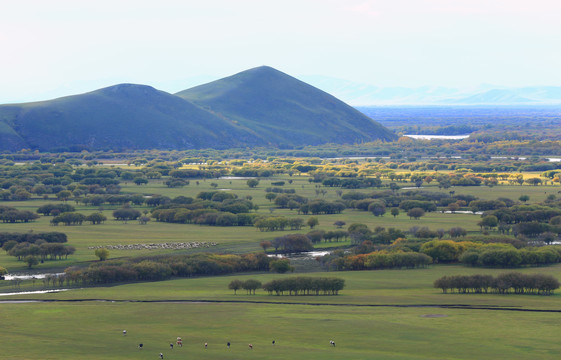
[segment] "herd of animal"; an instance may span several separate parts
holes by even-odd
[[[176,345],[180,347],[184,346],[183,345],[182,339],[181,337],[177,337],[176,341]],[[138,349],[142,350],[145,344],[141,343],[138,345]],[[253,350],[253,346],[251,343],[247,345],[249,350]],[[332,340],[329,342],[332,347],[336,346],[335,342]],[[164,359],[164,357],[163,352],[159,354],[160,359]],[[228,349],[230,349],[231,343],[229,342],[228,341],[226,345]],[[173,350],[175,344],[171,343],[170,344],[170,349]],[[127,331],[123,329],[123,336],[127,336]],[[206,349],[208,348],[208,344],[206,341],[204,344],[204,348]],[[273,347],[276,343],[277,342],[273,339],[272,343]]]

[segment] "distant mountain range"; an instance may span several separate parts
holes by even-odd
[[[272,68],[264,66],[248,70],[232,76],[174,94],[170,94],[145,85],[121,84],[82,94],[41,102],[0,105],[0,150],[38,149],[43,151],[80,150],[173,149],[250,147],[259,146],[288,147],[329,143],[353,143],[377,140],[394,140],[396,135],[360,112],[325,92]]]
[[[380,87],[363,83],[344,80],[322,76],[301,76],[300,79],[341,99],[347,103],[356,106],[387,105],[561,105],[561,87],[549,86],[539,86],[511,88],[484,84],[478,87],[470,89],[462,89],[447,87],[436,87],[426,86],[414,88],[402,87]]]

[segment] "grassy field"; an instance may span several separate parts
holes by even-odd
[[[10,224],[0,222],[0,231],[15,232],[39,232],[58,231],[66,233],[69,239],[68,243],[76,248],[76,253],[67,260],[59,261],[48,261],[35,267],[40,271],[51,268],[64,268],[77,263],[83,263],[96,260],[93,250],[88,247],[123,244],[181,242],[217,242],[216,251],[225,252],[247,252],[260,250],[259,243],[264,240],[270,240],[288,233],[305,233],[311,230],[307,226],[299,231],[261,232],[252,227],[219,227],[151,222],[146,225],[141,225],[134,221],[126,223],[112,219],[112,213],[118,206],[104,205],[102,211],[108,219],[104,224],[92,225],[87,222],[80,226],[50,226],[51,217],[43,216],[35,222]],[[308,182],[308,177],[295,176],[262,180],[258,188],[250,189],[244,180],[201,180],[198,186],[194,182],[183,188],[169,189],[159,180],[151,181],[147,186],[123,185],[123,192],[139,192],[147,195],[154,194],[161,194],[172,198],[180,195],[195,197],[199,192],[215,190],[209,185],[213,182],[218,183],[218,189],[228,189],[240,197],[252,196],[253,202],[259,206],[258,214],[291,217],[301,217],[306,221],[310,216],[298,215],[297,210],[280,209],[268,210],[275,205],[265,198],[265,188],[275,181],[293,179],[293,184],[286,184],[285,188],[295,188],[297,193],[310,198],[320,198],[332,201],[338,199],[335,189],[328,188],[325,196],[315,194],[315,185]],[[346,209],[342,214],[317,216],[320,223],[317,229],[328,231],[336,229],[333,223],[339,220],[345,221],[348,225],[354,223],[364,223],[372,229],[378,226],[387,228],[392,227],[406,231],[413,226],[426,226],[433,230],[440,229],[448,230],[453,227],[460,226],[471,232],[479,231],[477,223],[480,219],[479,215],[463,214],[444,214],[437,212],[429,213],[418,220],[412,220],[402,211],[400,215],[394,218],[388,213],[382,217],[374,217],[370,212]],[[34,211],[42,205],[58,201],[52,199],[35,199],[31,201],[5,202],[3,204],[25,210]],[[6,255],[5,252],[0,252],[0,265],[12,271],[24,271],[26,267],[24,263]],[[144,255],[170,251],[120,250],[112,250],[109,258]],[[76,207],[76,211],[87,215],[99,209],[69,202]],[[432,191],[438,191],[438,188],[428,188]],[[368,193],[374,190],[359,190]],[[147,207],[138,207],[142,212]],[[325,247],[324,243],[317,247]]]
[[[260,290],[254,295],[246,295],[243,290],[234,295],[226,286],[234,279],[257,279],[264,282],[290,275],[264,273],[185,279],[81,289],[58,293],[6,296],[0,296],[0,319],[4,332],[0,340],[0,359],[156,359],[161,351],[167,359],[442,359],[557,359],[561,351],[558,339],[558,325],[561,319],[561,296],[479,295],[443,294],[432,286],[434,280],[444,275],[483,274],[498,275],[506,270],[468,268],[457,265],[437,265],[424,269],[351,272],[308,273],[307,276],[337,276],[345,279],[347,287],[337,296],[270,296]],[[61,231],[68,235],[69,243],[78,250],[68,260],[47,261],[33,269],[37,272],[58,271],[75,264],[86,265],[96,259],[90,246],[125,244],[204,241],[218,244],[207,250],[225,253],[242,253],[261,250],[258,242],[298,231],[261,232],[252,227],[217,227],[150,222],[146,225],[112,220],[111,212],[118,207],[104,205],[102,212],[110,219],[101,225],[51,226],[49,216],[27,224],[0,224],[0,231],[19,232]],[[251,196],[260,214],[308,218],[286,209],[268,210],[274,205],[265,198],[265,190],[274,181],[283,180],[300,195],[333,201],[339,198],[335,189],[326,188],[327,194],[316,194],[316,184],[309,184],[307,175],[262,180],[257,188],[250,190],[245,180],[225,179],[194,182],[183,188],[169,189],[160,180],[152,181],[146,186],[123,184],[123,192],[195,197],[200,191],[214,190],[210,183],[216,183],[218,189],[235,193],[240,197]],[[320,230],[335,230],[334,222],[365,223],[372,229],[379,226],[408,230],[411,226],[426,226],[433,230],[460,226],[472,233],[479,233],[479,215],[430,213],[417,220],[411,220],[403,212],[395,218],[390,215],[375,218],[371,213],[347,209],[340,215],[318,215]],[[558,186],[528,186],[460,187],[444,190],[430,186],[423,190],[471,194],[483,199],[509,198],[516,200],[522,194],[528,195],[531,203],[542,201],[550,194],[557,195]],[[25,264],[0,251],[0,264],[13,272],[25,271]],[[163,253],[171,250],[110,250],[110,258]],[[51,198],[2,204],[33,211],[43,204],[57,201]],[[519,269],[525,273],[546,273],[561,279],[561,265],[548,267]],[[184,347],[170,350],[169,345],[178,335],[184,339]],[[24,283],[25,290],[42,290],[42,281]],[[87,214],[99,209],[75,204],[79,212]],[[46,302],[14,303],[5,302],[24,299],[50,300]],[[0,292],[13,291],[11,283],[1,282]],[[317,247],[332,247],[350,243],[322,243]],[[336,348],[329,345],[330,339],[336,340]],[[139,343],[144,343],[144,350],[136,349]],[[305,233],[311,230],[307,227],[298,232]],[[228,341],[232,343],[231,349],[225,348]],[[366,189],[357,191],[370,192],[378,190]]]
[[[244,279],[255,278],[264,281],[289,275],[258,274],[177,280],[68,291],[64,293],[8,297],[58,300],[87,299],[91,301],[10,304],[0,302],[0,315],[5,332],[0,339],[1,359],[154,359],[161,351],[167,359],[199,358],[212,359],[487,359],[495,358],[524,359],[532,358],[557,359],[560,349],[557,331],[561,312],[506,311],[499,308],[561,311],[561,296],[479,295],[442,294],[431,286],[433,280],[445,274],[498,273],[505,270],[471,269],[453,265],[414,270],[317,273],[310,276],[337,276],[346,279],[347,286],[339,296],[270,296],[261,291],[254,296],[240,292],[236,296],[226,285],[234,278]],[[558,276],[561,265],[538,269],[524,269],[523,272],[544,272]],[[441,304],[463,304],[496,310],[437,307]],[[169,349],[169,345],[178,335],[184,339],[184,348]],[[329,346],[331,338],[338,344],[335,348]],[[144,350],[136,349],[139,342],[144,344]],[[130,302],[125,300],[150,301],[156,302]],[[248,343],[253,344],[254,350],[248,350]],[[126,337],[121,334],[124,328],[128,333]],[[91,299],[107,299],[103,303]],[[226,342],[231,342],[231,349],[227,349]],[[209,345],[206,350],[203,345],[206,341]]]

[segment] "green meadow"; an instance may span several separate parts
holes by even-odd
[[[222,252],[248,252],[261,250],[259,243],[264,240],[270,240],[288,233],[306,233],[311,230],[306,227],[299,231],[285,231],[261,232],[253,227],[227,227],[203,226],[192,224],[174,224],[151,221],[144,226],[135,221],[124,222],[113,220],[112,212],[121,206],[104,204],[101,208],[87,206],[71,201],[67,202],[76,207],[76,211],[87,215],[101,210],[108,220],[102,224],[92,226],[88,221],[80,226],[50,225],[51,217],[43,216],[36,221],[30,223],[0,224],[0,231],[15,232],[41,232],[58,231],[66,233],[68,237],[68,244],[76,247],[76,253],[66,260],[48,261],[35,267],[39,270],[55,267],[63,269],[73,264],[95,261],[94,251],[88,247],[96,246],[178,242],[210,242],[218,244],[213,249]],[[312,215],[299,215],[296,210],[276,209],[274,203],[265,198],[265,189],[271,186],[271,182],[282,180],[286,181],[285,189],[295,189],[297,194],[314,199],[323,199],[331,201],[339,199],[335,188],[322,188],[328,191],[325,195],[315,193],[316,187],[308,182],[308,177],[301,176],[285,177],[261,180],[258,187],[251,189],[247,186],[246,181],[237,179],[231,180],[224,179],[200,180],[198,186],[193,180],[189,185],[182,188],[168,188],[159,180],[152,180],[146,185],[138,186],[130,183],[123,185],[123,193],[141,193],[147,196],[158,194],[170,197],[183,196],[196,197],[199,192],[216,190],[210,184],[215,183],[219,185],[215,188],[237,194],[240,198],[251,196],[254,203],[259,206],[258,214],[291,217],[300,217],[306,220]],[[320,215],[317,229],[328,231],[336,229],[333,223],[340,220],[349,225],[353,223],[364,223],[372,229],[379,226],[396,228],[405,231],[414,226],[426,226],[432,229],[448,229],[460,225],[469,232],[478,232],[480,216],[471,214],[443,214],[439,212],[432,212],[417,220],[410,219],[403,211],[395,218],[388,213],[381,217],[374,217],[370,212],[347,209],[340,214]],[[11,201],[4,204],[23,210],[34,211],[42,205],[59,201],[52,199],[35,198],[28,201]],[[0,251],[0,264],[13,272],[25,270],[26,264]],[[164,250],[110,250],[110,258],[135,256],[169,252]],[[318,248],[348,245],[348,243],[334,243],[317,243]],[[150,210],[146,207],[136,207],[139,211]],[[437,187],[428,187],[429,191],[439,191]],[[360,189],[361,192],[372,192],[372,189]],[[294,180],[291,185],[287,180]]]
[[[0,296],[0,321],[4,330],[0,340],[0,359],[156,359],[161,351],[167,359],[527,359],[557,359],[561,353],[558,331],[561,320],[561,295],[546,296],[481,294],[443,294],[432,286],[434,280],[444,275],[499,274],[508,270],[472,268],[455,265],[432,265],[428,268],[413,270],[388,270],[353,272],[312,272],[305,276],[335,276],[345,279],[347,287],[337,296],[271,296],[261,290],[255,295],[248,295],[241,289],[236,296],[228,287],[229,281],[255,279],[264,282],[292,275],[263,273],[194,278],[77,289],[59,293]],[[86,214],[101,210],[109,219],[102,225],[52,226],[48,216],[31,223],[0,224],[0,231],[17,232],[61,231],[68,235],[68,244],[76,247],[76,253],[65,260],[47,261],[35,267],[33,272],[57,272],[73,265],[86,266],[97,259],[90,247],[123,244],[179,242],[213,242],[217,246],[176,252],[210,251],[224,253],[241,253],[261,251],[260,242],[290,233],[306,233],[311,230],[262,232],[253,227],[221,227],[151,222],[145,225],[132,221],[125,223],[113,220],[111,214],[118,206],[105,205],[100,209],[70,202],[80,212]],[[194,197],[201,191],[220,189],[233,192],[241,198],[250,195],[262,215],[310,218],[286,209],[274,209],[274,204],[265,198],[265,190],[273,181],[286,180],[285,189],[295,189],[299,195],[333,201],[339,198],[335,188],[324,188],[326,194],[316,193],[317,187],[304,176],[283,177],[262,180],[256,188],[250,190],[245,180],[227,179],[193,181],[184,188],[168,188],[159,180],[152,180],[146,185],[123,184],[123,192],[174,197],[181,195]],[[395,218],[388,213],[376,218],[370,212],[347,209],[339,215],[318,215],[320,230],[335,230],[334,222],[363,223],[372,229],[378,226],[407,230],[413,226],[426,226],[434,230],[461,226],[471,233],[480,233],[479,215],[429,213],[417,220],[410,219],[403,211]],[[556,194],[560,186],[500,186],[492,187],[455,187],[455,193],[475,195],[483,199],[509,198],[516,200],[522,194],[528,195],[531,203],[542,201],[550,194]],[[110,250],[110,259],[125,257],[175,252],[173,250]],[[26,264],[0,251],[0,265],[14,272],[26,272]],[[33,211],[43,204],[57,201],[52,198],[4,203],[10,206]],[[561,279],[561,265],[516,269],[525,273],[546,273]],[[25,281],[20,290],[42,290],[42,282]],[[350,245],[349,241],[317,244],[317,249]],[[183,338],[184,347],[171,350],[169,346],[179,336]],[[9,282],[0,282],[0,292],[15,291]],[[423,190],[449,192],[429,185]],[[43,302],[12,303],[27,300],[48,300]],[[336,347],[329,346],[330,339],[336,341]],[[144,344],[144,350],[137,349],[139,342]],[[364,189],[356,191],[371,192],[376,190]]]
[[[524,359],[537,357],[541,359],[557,359],[560,349],[557,330],[561,315],[560,296],[445,294],[432,287],[433,280],[445,274],[501,273],[499,269],[469,269],[455,265],[440,265],[420,270],[403,270],[315,273],[309,276],[337,276],[345,279],[347,286],[338,296],[271,296],[260,290],[254,297],[240,290],[236,296],[226,285],[233,279],[257,279],[263,282],[290,275],[254,274],[174,280],[74,290],[53,294],[13,296],[9,299],[40,299],[53,301],[34,303],[0,303],[0,314],[5,332],[0,341],[3,359],[152,359],[162,352],[166,359],[202,358],[207,359],[485,359],[497,358]],[[561,265],[537,269],[522,269],[525,273],[544,272],[558,276]],[[182,336],[184,347],[170,350],[169,343]],[[443,305],[463,305],[458,308],[441,307]],[[139,342],[144,344],[144,350],[136,349]],[[330,339],[336,341],[336,348],[329,345]],[[231,342],[231,349],[227,349],[226,342]]]

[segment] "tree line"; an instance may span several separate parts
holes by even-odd
[[[19,210],[15,208],[11,207],[4,206],[0,206],[0,220],[4,223],[19,223],[21,222],[26,223],[38,219],[40,216],[28,210]]]
[[[10,241],[13,241],[17,243],[27,242],[32,243],[38,240],[43,240],[49,243],[63,243],[67,242],[67,236],[65,233],[57,232],[37,232],[39,233],[31,232],[24,233],[4,232],[0,232],[0,248],[6,243]]]
[[[67,280],[67,284],[84,285],[107,284],[119,282],[146,281],[155,281],[168,279],[174,277],[208,276],[251,271],[268,271],[270,260],[264,253],[257,253],[238,255],[223,255],[208,253],[198,253],[185,255],[165,255],[149,257],[142,257],[129,259],[109,260],[97,262],[86,268],[71,267],[65,270],[65,276]]]
[[[342,252],[335,252],[319,259],[326,268],[341,271],[370,270],[395,269],[404,269],[422,268],[427,266],[432,263],[432,258],[424,254],[415,252],[391,251],[376,251],[366,254],[346,255]]]
[[[492,243],[486,244],[470,241],[432,240],[421,245],[420,252],[429,255],[437,262],[442,263],[461,262],[467,265],[475,266],[502,267],[539,266],[561,262],[561,247],[553,245],[538,247],[526,247],[518,249],[510,243]]]
[[[252,279],[244,281],[238,280],[234,280],[229,283],[228,288],[234,290],[235,295],[238,289],[242,289],[246,290],[248,294],[255,294],[255,290],[262,287],[269,295],[275,294],[278,296],[287,294],[291,296],[306,295],[338,295],[339,291],[345,287],[345,280],[338,278],[323,278],[301,277],[293,277],[289,278],[273,280],[262,285],[260,281]]]
[[[292,277],[290,278],[273,280],[263,285],[263,289],[269,293],[269,295],[276,294],[277,296],[287,294],[291,296],[306,295],[329,295],[338,295],[339,291],[345,288],[345,280],[340,278],[323,278],[301,277]]]
[[[468,275],[444,276],[434,281],[434,287],[441,289],[443,293],[456,292],[461,294],[474,293],[478,294],[491,292],[501,294],[529,294],[552,295],[555,289],[560,287],[559,281],[551,275],[541,274],[532,274],[528,275],[516,272],[511,272],[498,275],[495,277],[488,275]]]

